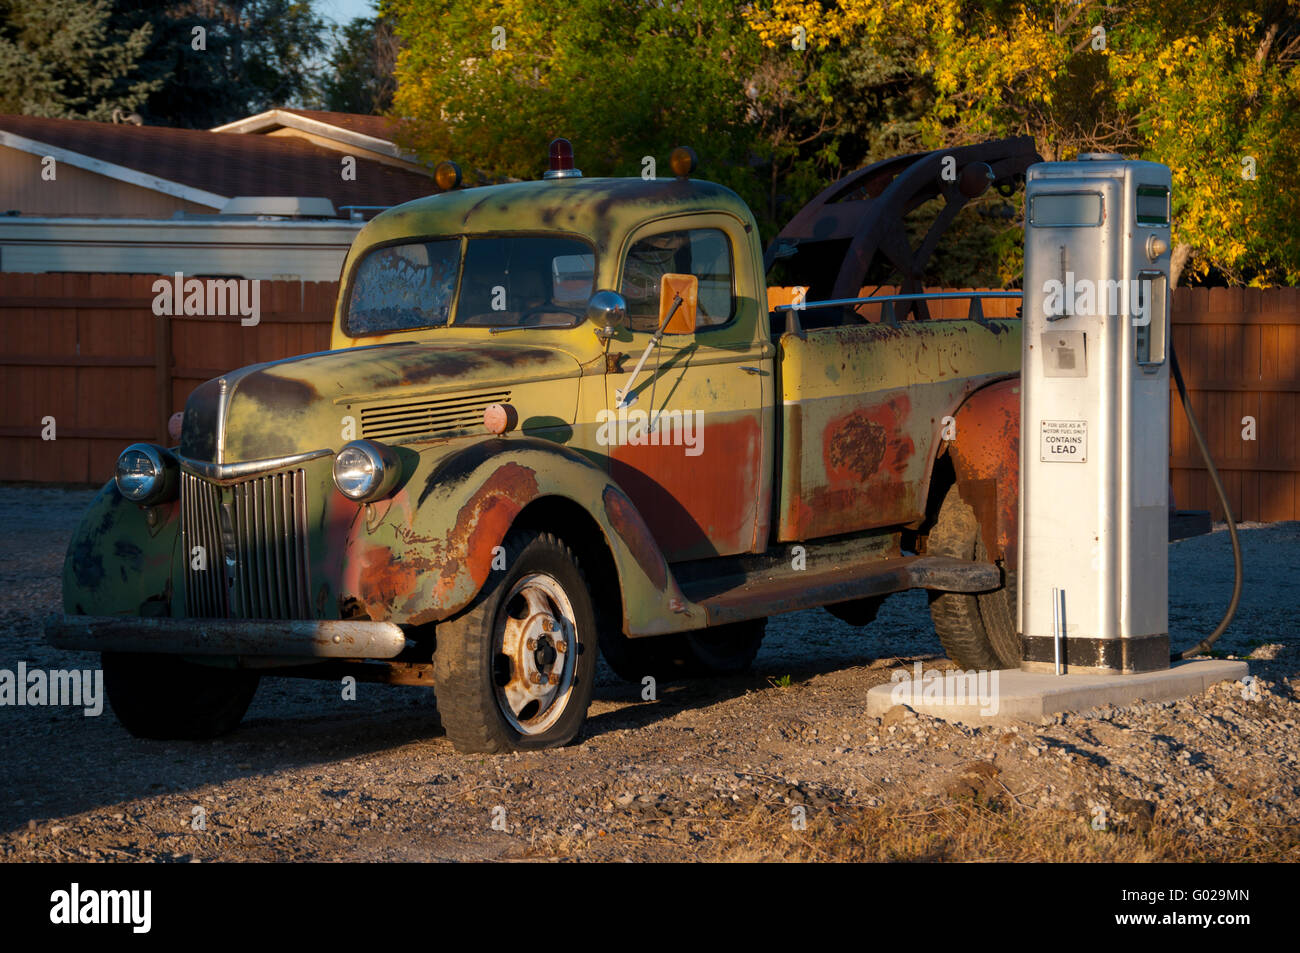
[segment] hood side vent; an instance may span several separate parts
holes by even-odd
[[[492,403],[509,403],[510,390],[500,390],[452,397],[426,399],[385,406],[370,406],[360,410],[361,434],[364,438],[382,440],[421,436],[440,436],[482,428],[484,411]]]

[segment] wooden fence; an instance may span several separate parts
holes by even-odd
[[[199,382],[244,365],[327,348],[336,282],[261,281],[260,322],[244,328],[239,317],[154,316],[152,286],[162,275],[2,273],[0,283],[0,480],[100,484],[111,474],[117,456],[125,445],[137,440],[166,441],[166,421]]]
[[[242,327],[238,317],[157,317],[152,310],[154,276],[97,274],[38,275],[2,273],[0,281],[0,481],[99,483],[106,479],[122,446],[136,440],[165,440],[166,421],[198,383],[236,367],[327,348],[336,283],[262,282],[260,324]],[[1279,289],[1177,289],[1173,301],[1174,341],[1197,415],[1225,481],[1235,516],[1242,520],[1300,520],[1300,288]],[[1171,387],[1171,482],[1178,507],[1208,510],[1222,517],[1177,397]],[[966,301],[932,305],[934,318],[966,316]],[[988,301],[984,309],[989,318],[1015,314],[1015,301]],[[54,440],[41,439],[45,418],[54,418]]]
[[[1268,521],[1300,519],[1300,305],[1300,289],[1211,289],[1176,289],[1173,300],[1173,331],[1174,345],[1197,418],[1224,484],[1236,520]],[[1224,516],[1186,421],[1177,393],[1171,388],[1171,480],[1176,503],[1181,508],[1209,509],[1218,520]]]

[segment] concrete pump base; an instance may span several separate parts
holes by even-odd
[[[1199,660],[1176,663],[1164,671],[1118,675],[1073,674],[1061,676],[1016,670],[964,673],[959,671],[921,670],[918,662],[909,678],[872,687],[867,694],[867,715],[879,718],[891,709],[904,704],[921,714],[969,725],[992,725],[1020,721],[1035,722],[1062,712],[1079,712],[1106,705],[1123,706],[1140,701],[1171,701],[1199,693],[1220,681],[1238,681],[1249,673],[1246,661]]]

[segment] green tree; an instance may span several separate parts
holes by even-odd
[[[722,0],[687,0],[674,4],[648,4],[634,0],[575,0],[562,6],[518,0],[392,0],[382,8],[393,19],[400,44],[394,112],[407,120],[403,143],[431,161],[454,156],[481,181],[537,177],[545,167],[547,141],[560,134],[574,141],[579,166],[589,175],[640,175],[644,156],[655,156],[661,176],[670,150],[681,143],[693,146],[701,158],[701,175],[736,189],[753,207],[767,238],[779,221],[848,164],[858,161],[870,148],[869,137],[852,138],[848,130],[861,131],[861,112],[846,106],[840,95],[854,71],[879,70],[882,84],[889,68],[810,53],[788,56],[766,49],[735,4]]]
[[[141,75],[138,65],[151,38],[151,26],[143,23],[131,29],[119,29],[112,23],[109,0],[96,0],[70,5],[62,0],[0,0],[0,112],[60,118],[110,119],[115,109],[126,113],[138,108],[159,84]]]
[[[206,129],[276,106],[306,106],[318,101],[319,93],[315,79],[325,47],[326,25],[316,13],[312,0],[200,0],[164,5],[147,0],[115,0],[114,21],[124,29],[151,28],[151,40],[141,57],[140,70],[157,85],[139,110],[148,123]]]
[[[376,115],[384,113],[391,107],[396,84],[394,73],[397,55],[397,42],[390,19],[381,16],[358,18],[341,27],[334,27],[328,68],[321,82],[322,100],[327,110]]]
[[[593,173],[637,174],[643,154],[663,155],[680,141],[693,141],[708,156],[729,153],[729,138],[745,106],[740,81],[728,72],[758,47],[744,42],[749,31],[722,0],[699,0],[678,11],[620,0],[579,0],[563,6],[516,0],[395,0],[389,5],[403,49],[398,55],[396,112],[411,120],[410,142],[430,158],[457,155],[471,159],[489,177],[535,177],[545,166],[547,140],[564,134],[575,142],[582,165]]]

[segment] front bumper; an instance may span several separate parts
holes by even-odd
[[[401,627],[387,622],[344,620],[249,620],[163,617],[62,615],[49,617],[45,624],[46,639],[60,649],[193,655],[387,659],[397,656],[407,645]]]

